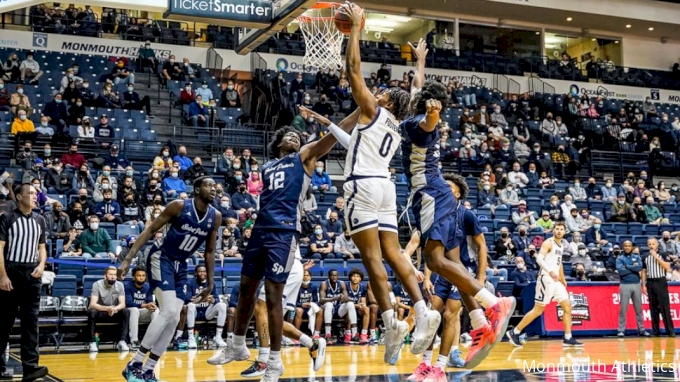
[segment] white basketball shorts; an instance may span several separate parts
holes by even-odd
[[[396,189],[393,182],[386,178],[376,177],[366,177],[345,182],[344,187],[344,193],[345,203],[344,212],[346,226],[351,234],[357,233],[367,229],[377,227],[381,231],[388,231],[398,233],[397,219]]]

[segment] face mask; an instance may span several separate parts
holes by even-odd
[[[91,223],[90,226],[91,230],[93,230],[93,231],[98,229],[99,227],[99,223]]]
[[[202,86],[203,89],[207,89],[208,87],[209,86],[205,84],[203,85]]]
[[[129,87],[127,88],[128,92],[132,93],[134,90],[134,88],[133,87]]]
[[[323,231],[321,230],[316,230],[314,231],[315,235],[322,235]]]
[[[593,227],[597,230],[599,230],[601,226],[600,224],[594,224]]]
[[[526,232],[525,231],[521,231],[520,230],[519,235],[523,237],[524,236],[526,236]],[[520,208],[522,208],[521,206]]]
[[[235,179],[238,183],[239,182],[242,180],[242,176],[241,175],[237,175],[236,177],[235,175]]]
[[[157,218],[161,215],[157,213],[153,215],[153,216],[155,220]]]
[[[623,200],[618,200],[618,203],[622,205],[625,204],[625,199]]]
[[[583,255],[582,256],[586,254],[587,251],[585,250],[580,250],[578,251],[579,255]]]
[[[177,178],[178,174],[177,172],[172,172],[171,175],[172,178]]]
[[[128,170],[127,172],[126,170],[126,175],[129,176],[133,176],[133,172],[134,173],[132,170]]]
[[[304,99],[306,100],[304,101],[310,101],[311,98],[306,96]]]
[[[160,200],[154,200],[154,203],[155,205],[159,205],[163,202]]]
[[[169,156],[169,152],[164,151],[162,154],[164,157],[168,157]]]
[[[89,84],[87,83],[85,83],[81,86],[86,89],[89,88]]]
[[[108,184],[102,184],[101,187],[103,190],[109,189],[110,187],[110,185]]]
[[[672,187],[671,189],[674,191],[678,191],[678,187]]]
[[[501,110],[499,109],[494,109],[495,114],[496,113],[500,113]]]
[[[465,116],[469,116],[469,111],[468,113],[467,111],[463,113]]]
[[[668,241],[671,239],[668,237],[664,237],[663,240],[667,242]]]
[[[303,286],[307,287],[310,283],[310,281],[303,281],[302,284]]]
[[[4,88],[4,84],[0,84],[0,90],[3,90]]]
[[[485,110],[487,109],[483,108],[479,110],[482,112],[480,113],[484,113],[487,111]]]
[[[606,183],[606,187],[610,188],[612,185],[611,183]]]
[[[233,165],[233,167],[235,170],[239,170],[241,167],[241,165],[240,164],[237,164]]]
[[[641,179],[646,180],[647,179],[647,175],[641,175]]]
[[[110,176],[110,171],[102,171],[102,176],[106,177]]]
[[[17,89],[17,93],[19,94],[23,94],[24,92],[24,90],[22,89]]]
[[[62,103],[62,100],[60,99],[55,99],[55,102],[58,104]]]
[[[148,45],[147,43],[145,46],[146,49],[149,49],[150,47],[149,43]]]
[[[584,276],[585,272],[582,270],[578,270],[577,273],[578,276],[580,277]]]
[[[310,117],[309,119],[308,117],[308,122],[311,123],[312,123],[316,120],[312,117]]]
[[[501,236],[502,238],[506,238],[508,237],[508,233],[504,232],[502,234],[501,232]]]
[[[485,191],[489,191],[490,190],[490,186],[483,186],[483,188]]]
[[[466,149],[470,149],[471,147],[471,145],[467,144],[465,146]],[[447,142],[442,142],[445,143]]]
[[[116,281],[117,280],[107,280],[107,283],[110,285],[115,285]]]
[[[51,150],[49,149],[45,149],[44,152],[46,156],[49,156],[51,154]]]
[[[168,61],[172,64],[174,64],[175,60],[176,59],[171,59]]]
[[[20,118],[21,121],[25,121],[27,118],[25,115],[21,115]]]
[[[518,264],[517,267],[518,270],[523,271],[527,268],[526,267],[525,264]]]
[[[229,202],[222,202],[220,203],[221,207],[222,207],[226,209],[228,209],[230,205]]]
[[[233,90],[234,88],[235,87],[230,85],[228,86],[227,87],[228,90]]]
[[[576,183],[574,184],[575,188],[580,188],[580,183]]]
[[[245,186],[241,186],[238,188],[239,192],[244,193],[246,191],[246,187]]]

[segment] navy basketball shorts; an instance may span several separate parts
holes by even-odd
[[[160,250],[150,253],[147,259],[147,268],[150,276],[149,280],[152,293],[158,288],[162,291],[176,291],[176,298],[186,301],[188,296],[187,275],[187,265],[185,261],[172,260]]]
[[[416,192],[413,197],[412,206],[416,221],[416,225],[421,233],[421,247],[425,247],[429,239],[441,242],[444,246],[446,251],[453,249],[456,244],[455,236],[456,228],[455,199],[450,189],[440,189],[432,187],[424,187]]]
[[[285,283],[293,266],[295,259],[295,255],[299,244],[299,232],[290,230],[274,230],[258,229],[257,226],[253,229],[251,237],[243,257],[242,274],[250,278],[260,280],[263,278],[272,282],[279,283]]]

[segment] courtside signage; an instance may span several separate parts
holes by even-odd
[[[210,19],[214,19],[229,20],[247,22],[271,22],[273,17],[272,1],[244,0],[169,0],[169,6],[168,13],[176,15],[203,17]]]

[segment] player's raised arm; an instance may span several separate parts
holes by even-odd
[[[412,88],[415,90],[420,90],[425,82],[425,67],[427,55],[429,51],[427,48],[427,43],[421,38],[416,46],[414,47],[411,42],[407,42],[411,48],[412,52],[415,57],[417,61],[415,74],[412,83]]]
[[[168,204],[158,217],[150,224],[146,226],[144,230],[140,235],[126,257],[121,263],[118,269],[118,277],[122,280],[128,272],[131,261],[153,236],[153,235],[174,218],[180,216],[181,213],[184,207],[184,200],[175,200]]]
[[[322,125],[328,127],[330,132],[335,136],[337,140],[345,149],[349,148],[351,136],[347,133],[354,128],[358,122],[360,114],[360,108],[358,108],[340,122],[340,126],[336,125],[325,117],[302,105],[299,110],[305,111],[314,118],[318,122]]]
[[[360,40],[360,36],[364,14],[364,10],[352,3],[347,3],[340,9],[348,15],[352,22],[352,26],[348,41],[346,55],[346,69],[354,100],[361,109],[362,117],[369,122],[374,118],[377,113],[377,101],[375,97],[368,88],[361,72]]]

